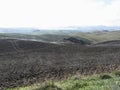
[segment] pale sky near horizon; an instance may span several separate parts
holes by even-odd
[[[53,28],[58,27],[77,26],[94,26],[98,25],[115,26],[120,26],[120,0],[0,0],[0,27],[24,27],[43,28]]]

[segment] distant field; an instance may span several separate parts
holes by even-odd
[[[21,34],[15,33],[17,34],[13,33],[13,34],[11,33],[7,34],[9,33],[4,34],[6,33],[1,34],[3,33],[0,34],[0,38],[10,38],[14,39],[12,38],[17,39],[15,38],[20,39],[27,39],[38,40],[38,41],[40,40],[50,42],[63,42],[63,40],[64,38],[75,37],[75,38],[83,40],[88,41],[88,40],[92,42],[93,44],[96,43],[107,41],[114,40],[120,40],[120,31],[95,31],[93,32],[85,32],[87,33],[79,32],[72,32],[64,34],[56,35],[58,34],[39,34],[41,35],[37,34]]]
[[[101,31],[97,31],[95,32],[81,33],[74,33],[70,35],[75,36],[79,36],[87,39],[93,41],[93,43],[96,43],[105,41],[116,40],[120,40],[120,31],[107,31],[109,32]]]
[[[7,33],[5,34],[6,33],[2,34],[1,32],[0,37],[2,39],[16,39],[29,40],[35,41],[46,42],[50,43],[51,42],[64,43],[66,43],[65,39],[67,39],[71,37],[73,36],[67,35],[56,35],[48,34],[38,35],[24,34],[17,34],[19,33],[15,34],[16,33],[9,34]],[[92,42],[87,39],[81,37],[75,36],[73,37],[79,40],[83,40],[85,42],[91,43],[89,42]]]

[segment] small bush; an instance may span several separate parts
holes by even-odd
[[[105,74],[104,75],[100,75],[100,79],[111,79],[112,77],[112,76]]]
[[[117,76],[120,76],[120,71],[116,71],[113,73]]]

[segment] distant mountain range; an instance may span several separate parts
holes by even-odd
[[[120,26],[104,26],[100,25],[102,26],[94,26],[80,27],[73,27],[75,26],[71,27],[65,27],[64,29],[74,30],[78,30],[84,32],[98,31],[105,31],[103,30],[113,31],[120,30]]]
[[[89,26],[87,27],[67,27],[61,28],[51,29],[47,30],[49,29],[41,29],[27,28],[0,28],[0,33],[14,33],[29,34],[66,34],[74,32],[85,32],[100,31],[115,31],[120,30],[120,26]]]
[[[28,34],[33,32],[35,29],[33,28],[0,28],[0,33],[20,33],[24,34],[28,33]]]

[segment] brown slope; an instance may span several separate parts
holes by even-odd
[[[0,53],[0,86],[3,87],[13,87],[17,86],[26,85],[40,81],[41,82],[47,79],[54,78],[60,79],[71,74],[75,74],[76,72],[80,74],[88,74],[104,72],[109,72],[116,69],[119,69],[120,61],[120,47],[110,47],[112,46],[106,47],[92,47],[77,45],[74,44],[74,45],[69,44],[65,45],[59,45],[46,43],[30,41],[19,40],[15,40],[15,42],[16,41],[19,46],[19,48],[17,47],[18,50],[15,49],[10,42],[11,41],[13,42],[14,40],[9,39],[11,40],[1,40],[0,45],[1,50],[3,50]]]
[[[94,45],[96,46],[120,46],[120,40],[112,40],[110,41],[101,42],[96,44]]]

